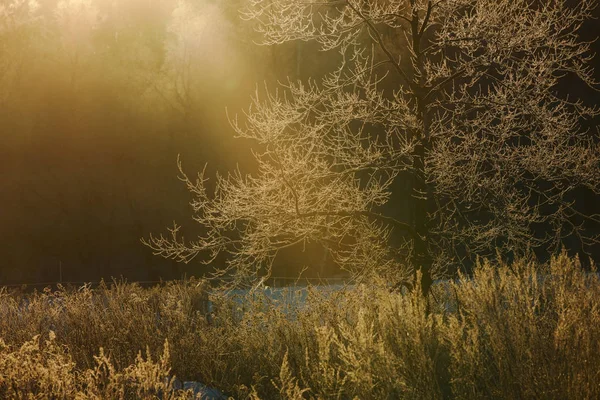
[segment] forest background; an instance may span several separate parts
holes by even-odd
[[[318,52],[309,42],[279,46],[258,46],[253,43],[260,39],[249,22],[240,21],[238,11],[245,1],[97,0],[0,1],[0,256],[0,284],[66,281],[94,281],[113,276],[136,280],[175,279],[186,274],[200,276],[206,267],[194,262],[186,265],[155,257],[138,241],[150,232],[161,231],[173,221],[189,222],[189,194],[177,177],[176,155],[180,154],[186,170],[193,173],[208,163],[208,175],[237,168],[252,172],[254,165],[248,141],[236,140],[225,110],[232,116],[247,108],[256,89],[275,88],[279,81],[315,78],[331,70],[337,54]],[[292,249],[279,260],[273,275],[295,275],[303,266],[322,262],[322,252],[318,249]],[[564,83],[571,93],[586,99],[589,104],[600,104],[600,93]],[[582,40],[598,38],[600,22],[592,19],[583,27]],[[598,198],[581,196],[578,200],[589,215],[599,211]],[[323,265],[312,272],[330,276],[336,272]],[[194,223],[183,223],[183,233],[194,234]],[[597,56],[593,62],[600,81],[600,62]],[[588,127],[597,133],[598,121],[588,121]],[[597,41],[593,49],[599,54],[600,45]],[[591,255],[598,260],[599,249]]]

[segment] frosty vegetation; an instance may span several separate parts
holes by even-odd
[[[428,0],[252,0],[242,15],[264,35],[263,45],[275,45],[290,41],[315,41],[325,51],[338,51],[341,59],[337,69],[320,79],[282,84],[278,90],[256,95],[242,123],[232,119],[237,136],[253,141],[258,172],[250,176],[238,171],[217,177],[209,186],[204,172],[191,179],[180,169],[182,179],[193,196],[194,218],[201,226],[199,239],[184,241],[175,225],[168,236],[151,236],[145,243],[162,256],[186,262],[203,253],[208,264],[224,251],[231,257],[215,274],[234,278],[236,282],[259,279],[267,274],[278,251],[289,246],[315,241],[326,247],[338,265],[359,277],[374,271],[399,281],[407,280],[413,270],[422,269],[422,292],[427,293],[432,277],[471,263],[478,256],[517,256],[536,249],[551,250],[559,247],[566,236],[576,237],[584,250],[599,240],[584,227],[584,221],[599,223],[598,215],[585,215],[573,204],[572,192],[580,187],[600,194],[600,150],[592,134],[581,128],[582,120],[598,115],[598,110],[557,91],[562,79],[568,78],[596,88],[590,65],[590,43],[579,41],[578,30],[596,5],[594,1],[582,0],[573,8],[564,1]],[[398,218],[390,209],[408,210],[408,216]]]
[[[224,297],[213,298],[213,315],[207,315],[208,284],[187,280],[144,289],[135,284],[116,284],[24,294],[0,289],[0,399],[194,399],[193,393],[175,389],[175,380],[201,382],[235,399],[539,399],[599,399],[598,368],[600,364],[600,276],[584,272],[578,261],[563,254],[544,265],[519,260],[509,265],[484,262],[475,267],[473,276],[431,286],[439,301],[426,315],[426,301],[417,289],[406,295],[392,292],[377,282],[327,292],[310,289],[301,307],[274,299],[261,289],[238,300]]]

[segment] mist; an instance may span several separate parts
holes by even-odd
[[[183,266],[155,257],[139,241],[143,236],[173,224],[173,220],[189,221],[189,195],[177,177],[176,156],[181,155],[185,170],[193,174],[207,163],[209,171],[225,171],[238,166],[244,170],[252,171],[250,143],[234,139],[228,116],[242,115],[257,87],[272,86],[296,71],[296,47],[263,47],[254,45],[259,39],[250,25],[239,18],[237,2],[136,0],[109,1],[105,0],[30,1],[17,0],[0,3],[0,178],[0,237],[2,241],[0,279],[3,284],[96,280],[113,276],[137,280],[180,278],[183,274],[202,275],[202,265]]]

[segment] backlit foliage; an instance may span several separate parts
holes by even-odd
[[[585,273],[578,261],[563,254],[544,266],[523,259],[508,265],[483,262],[476,267],[472,277],[462,276],[456,280],[432,285],[438,301],[426,315],[427,302],[417,290],[404,295],[390,291],[383,281],[336,290],[309,288],[297,293],[295,288],[276,297],[261,289],[235,297],[224,297],[213,291],[213,309],[210,319],[192,298],[202,293],[204,287],[192,281],[147,289],[121,283],[110,290],[105,288],[27,295],[0,293],[0,398],[110,399],[145,399],[192,398],[190,394],[170,390],[176,386],[173,377],[201,382],[237,399],[557,399],[595,399],[600,397],[600,279],[598,273]],[[284,299],[305,298],[293,304]]]
[[[190,391],[176,390],[173,387],[174,378],[170,377],[168,342],[165,342],[164,351],[157,362],[153,361],[148,351],[146,359],[139,353],[134,364],[120,371],[116,370],[109,356],[101,349],[95,359],[95,367],[82,371],[77,371],[68,350],[57,343],[55,333],[50,330],[48,340],[42,341],[40,335],[35,336],[17,349],[13,349],[0,340],[0,395],[7,399],[113,399],[117,400],[134,399],[147,399],[180,400],[197,398]]]
[[[324,51],[338,51],[341,60],[338,68],[320,80],[286,83],[277,91],[257,94],[243,122],[232,121],[237,135],[253,141],[259,172],[250,176],[239,172],[219,176],[209,185],[203,173],[191,180],[181,171],[181,178],[195,197],[191,204],[201,231],[199,239],[185,242],[174,226],[169,237],[153,236],[146,242],[157,254],[187,263],[199,253],[210,253],[209,263],[222,252],[230,253],[230,262],[218,272],[239,280],[267,275],[274,257],[283,248],[313,241],[322,243],[340,266],[357,274],[375,270],[406,278],[406,264],[423,270],[425,292],[431,281],[430,275],[474,261],[477,254],[513,257],[533,249],[556,250],[567,236],[578,240],[584,251],[599,240],[582,223],[599,223],[598,216],[583,215],[573,202],[573,192],[579,188],[600,193],[600,150],[594,136],[580,127],[582,121],[599,113],[558,89],[565,78],[594,88],[588,43],[578,40],[578,30],[594,9],[595,1],[584,0],[571,7],[564,1],[428,0],[342,0],[338,1],[254,0],[242,14],[264,34],[264,44],[273,45],[295,40],[318,42]],[[406,210],[404,217],[395,217],[389,208]],[[400,200],[389,201],[396,193]]]

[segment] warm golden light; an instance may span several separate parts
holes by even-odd
[[[64,276],[69,279],[125,273],[144,278],[171,274],[171,265],[151,258],[145,262],[157,269],[121,270],[134,259],[147,258],[139,244],[139,236],[173,218],[162,211],[176,205],[176,209],[190,199],[183,193],[173,196],[179,187],[174,170],[177,154],[182,154],[190,168],[199,168],[207,161],[215,168],[229,167],[250,157],[249,143],[233,142],[233,132],[227,119],[226,106],[234,113],[246,106],[257,81],[263,79],[270,67],[270,49],[250,47],[252,28],[239,20],[234,4],[210,1],[128,0],[12,0],[0,3],[0,132],[4,149],[0,168],[4,183],[1,189],[2,233],[10,243],[4,256],[11,268],[0,271],[0,281],[39,281],[53,278],[60,265]],[[87,265],[86,272],[77,265]]]

